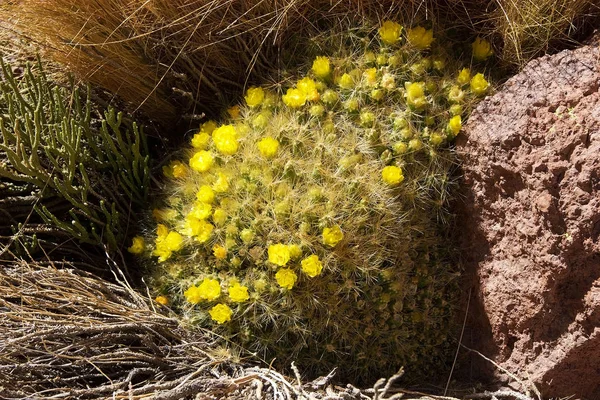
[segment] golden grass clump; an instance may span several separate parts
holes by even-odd
[[[277,357],[284,366],[296,359],[306,370],[324,373],[337,366],[344,376],[365,379],[393,373],[403,364],[424,375],[447,355],[456,291],[456,269],[449,263],[447,244],[442,238],[438,219],[445,219],[454,156],[449,147],[475,101],[488,92],[490,86],[483,74],[463,67],[445,52],[445,39],[422,26],[405,27],[388,20],[376,29],[364,27],[328,40],[346,44],[336,54],[316,56],[307,73],[290,82],[282,92],[266,87],[251,87],[246,93],[245,104],[229,109],[230,117],[219,124],[208,120],[191,139],[191,146],[164,168],[167,194],[164,204],[152,212],[155,222],[149,235],[136,237],[128,250],[155,260],[152,286],[163,303],[167,301],[193,325],[206,326],[264,358]],[[480,59],[491,56],[486,42],[480,41],[476,52]]]
[[[132,109],[142,110],[154,120],[169,124],[183,116],[191,120],[206,112],[215,117],[216,111],[231,103],[250,84],[263,81],[267,77],[279,81],[281,77],[280,71],[294,62],[294,54],[302,55],[305,47],[300,38],[338,26],[345,26],[370,18],[381,20],[398,15],[410,16],[414,22],[425,19],[459,30],[464,40],[480,36],[492,41],[499,59],[506,65],[522,65],[534,56],[551,47],[555,40],[570,37],[577,33],[584,22],[600,16],[599,0],[496,0],[489,2],[463,0],[429,1],[355,0],[344,2],[297,0],[255,1],[214,0],[210,1],[158,0],[73,1],[61,0],[16,0],[0,6],[3,26],[39,44],[54,61],[66,66],[79,77],[128,101]]]
[[[232,93],[241,93],[253,70],[260,76],[265,76],[279,68],[276,61],[281,42],[293,34],[316,29],[315,22],[326,16],[332,19],[343,19],[350,15],[361,17],[370,14],[398,11],[399,6],[382,5],[372,1],[353,1],[344,4],[321,0],[232,1],[228,0],[193,2],[182,0],[165,1],[159,0],[134,1],[130,0],[102,1],[85,0],[74,3],[68,0],[24,1],[17,0],[0,6],[0,13],[5,21],[4,26],[40,44],[53,60],[68,67],[70,71],[99,87],[119,96],[157,121],[170,122],[180,117],[181,110],[190,115],[221,108],[231,102]],[[412,1],[401,7],[413,6]]]
[[[582,22],[588,19],[597,21],[600,14],[600,1],[596,0],[495,0],[496,9],[492,16],[496,30],[503,39],[502,58],[507,62],[521,66],[535,57],[548,51],[559,41],[567,41],[576,34],[582,27]]]

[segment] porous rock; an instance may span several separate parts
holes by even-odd
[[[495,94],[482,101],[471,116],[457,145],[464,167],[464,195],[459,210],[463,250],[467,268],[475,279],[470,308],[471,318],[472,345],[509,372],[533,382],[546,396],[559,397],[572,395],[582,399],[600,399],[600,47],[585,46],[531,61],[522,72],[512,78]]]

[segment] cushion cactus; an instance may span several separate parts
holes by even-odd
[[[275,357],[284,364],[294,360],[313,372],[326,372],[337,365],[345,376],[367,378],[396,371],[401,364],[423,374],[447,354],[447,336],[452,325],[452,306],[456,291],[456,270],[448,260],[447,245],[440,234],[438,218],[444,216],[453,159],[449,144],[461,128],[461,115],[487,87],[483,83],[457,80],[457,64],[446,57],[432,31],[418,26],[406,30],[396,22],[386,21],[373,33],[377,37],[352,57],[318,55],[307,73],[279,94],[260,87],[249,88],[238,111],[221,123],[205,122],[169,175],[164,207],[154,211],[155,224],[143,247],[138,237],[132,247],[153,259],[152,287],[191,323],[210,328],[267,360]]]

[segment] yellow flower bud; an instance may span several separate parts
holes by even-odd
[[[417,110],[423,109],[427,104],[427,100],[425,96],[424,86],[425,86],[424,82],[418,82],[412,83],[407,81],[405,84],[406,93],[405,91],[405,97],[408,105],[413,108]]]
[[[459,133],[462,127],[462,120],[460,115],[457,115],[452,117],[449,121],[447,125],[447,130],[450,135],[454,137],[455,136]]]
[[[227,249],[224,247],[220,245],[214,245],[212,249],[213,253],[214,256],[218,259],[222,260],[226,258],[227,256]]]
[[[323,79],[328,77],[331,71],[330,62],[327,57],[318,56],[315,59],[312,66],[312,72],[319,78]]]
[[[483,61],[490,57],[493,53],[490,42],[484,39],[477,37],[472,44],[473,58],[478,61]]]
[[[339,78],[338,82],[338,86],[343,89],[348,90],[352,89],[355,87],[355,83],[353,78],[350,74],[346,73],[345,73]]]
[[[470,84],[470,88],[472,92],[473,93],[478,96],[480,96],[484,95],[487,91],[489,87],[489,84],[482,73],[478,73],[471,79]]]
[[[471,73],[469,68],[463,68],[459,73],[457,77],[457,83],[462,86],[463,86],[469,83],[470,79],[470,75]]]
[[[307,101],[314,101],[319,100],[319,94],[317,90],[315,81],[308,77],[305,77],[297,82],[297,87],[306,97]]]
[[[302,254],[302,250],[300,246],[296,244],[294,244],[287,246],[289,247],[290,255],[291,259],[295,259],[299,258]]]
[[[215,182],[212,187],[215,192],[220,193],[226,192],[229,188],[229,180],[228,176],[221,172],[217,173],[217,178]]]

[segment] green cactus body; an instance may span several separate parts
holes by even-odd
[[[447,336],[452,326],[452,307],[456,292],[456,270],[448,261],[448,248],[440,234],[438,217],[444,216],[454,156],[448,145],[460,130],[461,114],[471,106],[474,97],[467,82],[456,82],[458,68],[449,74],[444,67],[452,63],[431,47],[432,31],[413,28],[405,39],[400,26],[388,21],[380,28],[377,38],[355,58],[317,56],[309,72],[281,94],[257,87],[250,88],[239,111],[220,125],[210,121],[203,125],[181,157],[166,167],[168,193],[164,206],[152,212],[158,227],[144,239],[146,244],[129,250],[154,259],[153,288],[191,323],[210,328],[268,361],[275,357],[285,365],[294,360],[309,372],[324,373],[337,366],[343,376],[368,379],[392,372],[402,365],[419,374],[427,374],[431,365],[441,365],[449,350]]]

